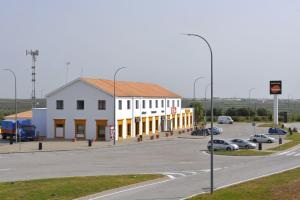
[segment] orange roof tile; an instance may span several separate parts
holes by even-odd
[[[20,118],[32,119],[32,111],[30,110],[28,111],[17,113],[17,117]],[[13,119],[15,118],[15,114],[13,114],[11,115],[6,116],[3,118],[8,119]]]
[[[182,97],[156,84],[146,83],[137,82],[121,81],[116,81],[116,96],[123,97],[163,97],[176,98],[180,98]],[[92,78],[81,78],[79,79],[97,88],[111,95],[113,95],[114,84],[113,80],[94,79]]]

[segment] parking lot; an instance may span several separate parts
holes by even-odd
[[[63,141],[49,140],[47,141],[42,141],[43,145],[41,151],[60,151],[83,150],[95,149],[108,148],[114,146],[112,142],[93,142],[92,146],[88,146],[88,141],[78,141],[74,142],[70,141]],[[248,123],[236,123],[232,124],[216,124],[214,125],[223,129],[223,133],[220,135],[215,135],[214,138],[217,139],[230,139],[237,138],[248,139],[254,132],[259,133],[267,133],[268,128],[262,127],[254,127]],[[201,149],[202,150],[206,150],[207,141],[211,140],[209,136],[191,136],[190,132],[186,132],[181,134],[175,131],[173,136],[166,137],[165,133],[160,133],[160,138],[152,140],[148,137],[144,138],[143,142],[137,142],[137,139],[133,139],[125,140],[117,142],[117,146],[136,145],[142,145],[146,143],[159,141],[164,140],[175,140],[194,139],[198,139]],[[39,142],[36,141],[32,142],[23,142],[20,144],[16,144],[10,145],[8,140],[0,140],[0,153],[26,152],[32,152],[39,151]],[[278,146],[278,136],[272,136],[276,138],[276,142],[271,144],[263,144],[263,149],[266,149]],[[283,140],[283,144],[287,141]],[[294,126],[298,124],[293,124]]]

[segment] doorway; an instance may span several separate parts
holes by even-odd
[[[99,141],[105,141],[106,139],[106,132],[107,120],[96,120],[96,140]]]

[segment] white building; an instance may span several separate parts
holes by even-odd
[[[114,106],[113,102],[114,84],[112,80],[106,80],[87,78],[79,78],[61,87],[47,95],[47,109],[37,111],[33,110],[33,116],[37,113],[42,116],[41,112],[45,112],[46,120],[45,127],[47,138],[82,139],[104,140],[108,141],[112,138],[111,133],[113,133]],[[115,127],[116,140],[136,137],[138,135],[152,135],[162,131],[192,127],[193,115],[193,108],[181,108],[181,97],[178,95],[160,86],[155,84],[120,81],[116,81],[115,94],[115,112],[116,114]],[[41,123],[39,122],[34,120],[33,123]],[[43,129],[43,126],[36,126]]]

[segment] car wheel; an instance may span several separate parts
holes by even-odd
[[[245,149],[249,149],[249,146],[247,145],[246,144]]]
[[[256,143],[258,141],[256,139],[252,139],[254,140],[252,141]]]
[[[268,143],[272,143],[272,141],[270,140],[268,140]]]
[[[229,147],[226,148],[227,151],[231,151],[232,149]]]

